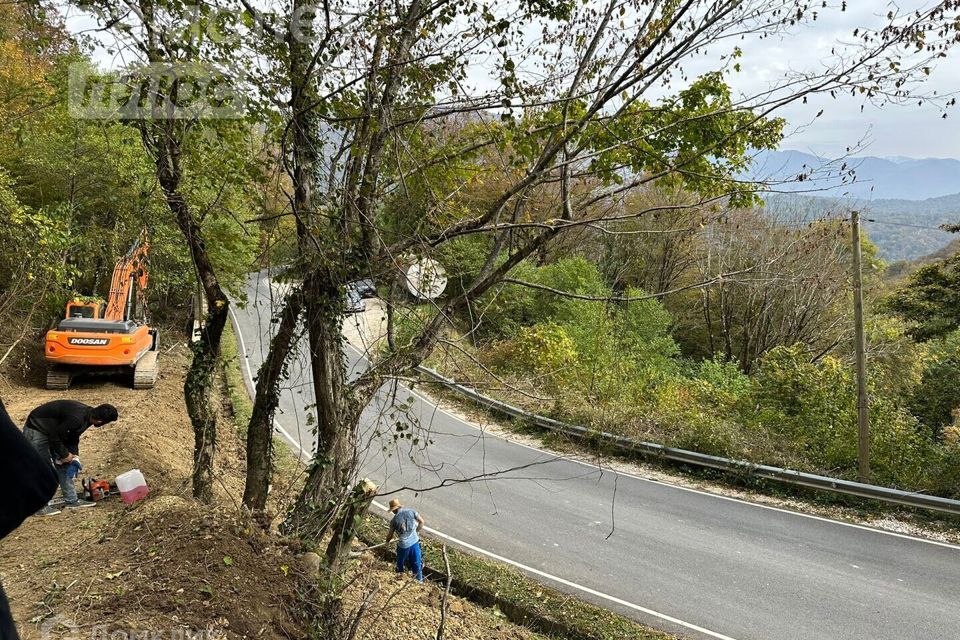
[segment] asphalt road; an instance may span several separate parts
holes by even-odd
[[[761,506],[602,469],[504,440],[447,413],[400,385],[388,385],[362,416],[365,445],[362,472],[388,492],[404,489],[399,495],[422,514],[433,533],[472,550],[514,564],[541,581],[660,628],[693,638],[732,638],[737,640],[890,639],[888,640],[960,638],[960,548]],[[277,414],[277,427],[306,457],[315,445],[306,419],[311,398],[305,348],[302,344]],[[273,293],[264,273],[250,280],[248,307],[235,311],[249,372],[255,374],[267,349]],[[419,443],[398,435],[397,424],[411,423]],[[364,366],[359,353],[347,350],[351,368]]]

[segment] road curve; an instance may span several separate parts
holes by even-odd
[[[386,492],[396,491],[423,514],[432,532],[471,550],[514,564],[539,580],[649,624],[687,637],[744,640],[910,640],[955,638],[960,634],[960,547],[789,512],[640,478],[560,457],[500,438],[449,414],[402,385],[387,385],[362,416],[365,450],[361,470]],[[239,331],[248,381],[258,370],[268,347],[275,294],[264,272],[248,281],[248,304],[232,314]],[[307,416],[312,399],[305,347],[301,343],[281,400],[276,427],[307,458],[315,445]],[[361,354],[348,350],[351,369],[363,366]],[[396,428],[414,422],[417,442]]]

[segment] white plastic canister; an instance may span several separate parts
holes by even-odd
[[[117,476],[116,483],[122,499],[127,504],[131,504],[147,496],[149,492],[149,488],[146,483],[144,476],[139,469],[134,469]]]

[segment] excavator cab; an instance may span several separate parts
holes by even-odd
[[[66,308],[65,319],[103,319],[106,309],[106,302],[102,300],[84,301],[85,300],[74,299],[68,303]]]
[[[149,245],[145,231],[115,265],[108,301],[95,298],[76,297],[67,303],[64,318],[46,335],[44,352],[48,365],[46,385],[48,389],[66,390],[75,374],[83,372],[106,373],[133,373],[133,386],[137,389],[153,388],[157,378],[158,331],[148,325],[144,295],[148,281],[147,260]]]

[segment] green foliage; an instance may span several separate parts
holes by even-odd
[[[503,284],[494,287],[474,303],[468,310],[469,317],[465,319],[475,328],[474,334],[481,342],[515,335],[520,328],[550,318],[537,318],[534,314],[535,294],[533,289],[512,284]],[[536,277],[536,268],[524,261],[511,271],[511,277],[526,281],[533,281]]]
[[[955,422],[955,412],[960,406],[960,332],[954,331],[939,339],[929,343],[929,354],[925,361],[920,384],[913,390],[908,399],[910,409],[914,415],[930,428],[933,436],[939,436],[943,428]]]
[[[774,347],[763,356],[754,375],[746,376],[736,362],[716,358],[686,365],[669,333],[670,315],[652,299],[623,306],[561,298],[547,305],[536,299],[541,292],[534,292],[514,319],[532,316],[535,310],[548,316],[531,325],[520,324],[514,336],[484,351],[487,364],[507,375],[520,375],[555,396],[555,405],[541,410],[588,426],[712,454],[855,478],[857,466],[857,428],[855,383],[851,364],[831,354],[814,361],[810,349],[802,344]],[[887,317],[872,321],[869,332],[877,350],[870,367],[871,415],[871,462],[875,482],[954,495],[959,472],[954,468],[960,439],[949,425],[942,440],[932,436],[928,424],[950,425],[960,392],[960,332],[936,344],[932,357],[905,338],[901,324]],[[552,272],[585,274],[561,260]],[[527,267],[526,278],[538,282],[543,268]],[[590,277],[567,283],[591,283]],[[916,417],[907,409],[910,398]]]
[[[0,243],[5,249],[0,257],[0,313],[5,324],[4,329],[16,331],[21,330],[36,313],[54,315],[63,313],[63,305],[78,274],[77,269],[65,259],[71,245],[71,236],[59,221],[60,209],[55,208],[45,211],[34,211],[22,205],[13,190],[14,182],[0,165],[0,211],[2,218],[0,225]],[[7,337],[4,330],[0,337]]]
[[[523,372],[549,375],[560,379],[565,369],[576,362],[578,355],[575,344],[563,327],[552,322],[546,322],[527,327],[522,327],[514,339],[501,345],[493,359],[500,361],[502,368]]]
[[[928,355],[929,350],[926,345],[916,343],[907,334],[907,325],[897,317],[886,315],[872,314],[867,317],[865,329],[868,348],[868,377],[872,394],[877,397],[894,398],[908,398],[920,382]]]
[[[949,259],[922,267],[910,275],[906,284],[887,299],[888,309],[916,325],[909,331],[917,340],[925,341],[944,336],[960,327],[960,255]]]
[[[696,366],[693,377],[699,388],[699,394],[710,406],[728,410],[732,409],[751,388],[751,380],[741,369],[735,361],[724,361],[721,357],[708,360],[704,360]]]
[[[744,449],[744,437],[739,427],[731,418],[730,413],[725,414],[712,404],[712,390],[710,384],[704,381],[676,376],[664,380],[648,389],[642,406],[655,420],[664,440],[668,445],[721,456],[741,457]]]
[[[589,168],[607,184],[623,183],[624,167],[634,174],[664,174],[666,183],[684,186],[692,192],[707,196],[730,192],[730,180],[745,172],[752,158],[751,150],[776,148],[781,140],[785,121],[779,118],[763,118],[750,111],[733,108],[733,96],[721,73],[711,72],[699,77],[683,90],[654,104],[644,101],[634,101],[615,119],[599,118],[588,123],[582,131],[580,143],[594,152]],[[586,100],[573,100],[547,109],[537,117],[520,123],[504,137],[504,150],[508,147],[515,153],[518,166],[537,157],[551,133],[551,127],[586,114]],[[734,207],[757,202],[755,194],[738,191],[729,196]],[[632,144],[621,144],[628,139]]]
[[[672,358],[678,354],[677,346],[669,334],[669,316],[656,302],[630,303],[625,307],[609,306],[601,303],[568,299],[557,316],[565,319],[566,325],[580,355],[574,378],[580,392],[599,402],[618,402],[625,396],[641,393],[643,388],[657,380],[672,376],[676,368]]]
[[[184,182],[182,189],[194,214],[199,217],[211,259],[220,282],[233,296],[242,298],[244,289],[241,285],[254,262],[260,239],[244,222],[257,214],[258,187],[263,179],[264,164],[259,155],[262,139],[246,121],[206,122],[206,129],[197,135],[189,136],[184,165]]]
[[[21,215],[23,210],[21,205],[17,197],[12,188],[13,182],[6,170],[0,168],[0,211],[6,220],[13,219],[14,216]]]
[[[461,295],[474,280],[486,261],[492,245],[487,238],[480,236],[465,236],[443,244],[436,259],[445,267],[448,278],[447,294],[451,296]]]
[[[435,313],[436,309],[429,305],[422,305],[415,307],[397,309],[394,319],[394,339],[397,346],[401,349],[409,346],[420,333],[425,325]]]
[[[678,345],[670,334],[673,318],[659,301],[653,299],[629,301],[617,310],[617,319],[621,325],[618,337],[618,345],[636,361],[658,362],[658,368],[667,368],[667,362],[677,357],[680,353]],[[624,291],[627,298],[641,298],[644,292],[639,289],[631,288]]]
[[[534,277],[533,283],[565,293],[584,296],[603,297],[613,295],[606,285],[597,266],[581,256],[563,259],[537,268]],[[571,319],[580,309],[568,306],[569,299],[549,291],[535,290],[530,313],[536,318],[544,318],[555,317],[562,321]],[[515,279],[523,280],[522,274],[518,274]]]
[[[830,355],[813,364],[803,345],[772,349],[763,359],[753,382],[753,390],[744,399],[741,415],[748,428],[765,433],[775,442],[785,464],[852,476],[857,466],[857,425],[855,384],[851,367]],[[919,431],[916,421],[895,397],[874,394],[871,403],[871,464],[875,481],[902,487],[924,487],[938,483],[926,467],[936,455],[934,444]]]
[[[765,355],[753,380],[753,389],[746,400],[743,415],[748,425],[756,429],[768,432],[781,439],[791,449],[788,453],[791,458],[822,461],[828,469],[850,468],[856,462],[856,418],[853,377],[850,368],[832,356],[824,357],[819,363],[812,363],[803,344],[790,347],[776,347]]]
[[[666,162],[684,168],[683,177],[675,176],[671,180],[681,180],[693,191],[706,195],[720,194],[729,190],[728,179],[736,176],[749,166],[751,149],[773,149],[780,143],[785,120],[778,118],[759,118],[754,113],[729,108],[733,105],[731,91],[720,73],[707,73],[664,104],[665,123],[658,123],[663,133],[652,140],[651,145],[663,165],[647,168],[659,172],[667,167]],[[735,193],[731,198],[731,205],[738,206],[753,203],[756,197],[752,194]]]
[[[566,258],[541,267],[523,264],[511,273],[512,278],[551,289],[538,289],[515,284],[505,285],[487,299],[481,309],[483,335],[505,336],[488,354],[491,364],[504,370],[537,373],[549,387],[584,396],[597,404],[621,402],[624,397],[643,393],[643,388],[656,380],[671,376],[677,368],[674,359],[680,351],[669,333],[671,317],[656,300],[642,300],[625,303],[605,303],[602,298],[613,296],[596,265],[582,258]],[[571,298],[554,291],[599,298],[599,301]],[[627,290],[627,296],[638,297],[643,293],[638,290]]]
[[[444,131],[427,129],[404,149],[404,158],[407,162],[398,170],[410,173],[402,179],[402,187],[388,197],[378,220],[386,241],[394,242],[400,239],[438,232],[458,220],[473,215],[468,202],[463,194],[483,187],[483,174],[475,153],[463,154],[458,150],[469,145],[481,130],[474,127],[465,127],[458,130],[456,136],[445,135]],[[457,162],[441,161],[445,157],[456,158]]]

